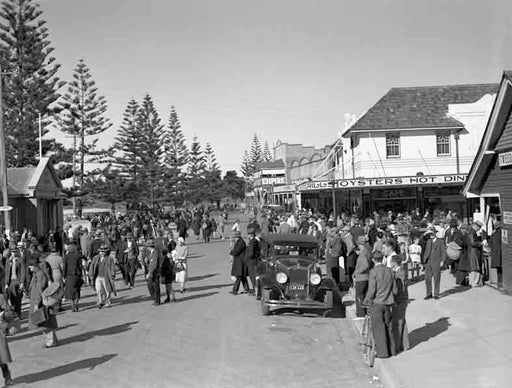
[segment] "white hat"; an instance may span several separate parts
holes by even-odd
[[[185,239],[183,237],[179,237],[178,240],[178,242],[185,243]]]

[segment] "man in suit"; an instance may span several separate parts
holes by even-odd
[[[248,273],[250,279],[252,284],[252,288],[250,292],[251,295],[254,295],[256,288],[256,271],[258,263],[260,256],[260,247],[259,242],[256,238],[255,231],[249,230],[248,239],[248,243],[246,249],[244,260]]]
[[[19,249],[17,249],[16,245],[13,241],[9,243],[9,253],[6,259],[5,270],[5,289],[9,296],[9,300],[14,309],[15,313],[21,318],[22,302],[26,271],[25,263],[20,254]]]
[[[397,290],[393,270],[385,265],[383,262],[384,257],[382,253],[378,252],[373,252],[372,259],[374,266],[369,272],[368,290],[363,305],[368,305],[372,324],[372,330],[376,348],[376,358],[387,358],[396,354],[393,332],[391,309],[394,303],[394,294]]]
[[[425,248],[425,252],[423,258],[423,262],[425,269],[426,297],[423,299],[427,300],[432,298],[439,299],[441,274],[441,269],[443,266],[446,259],[446,247],[444,239],[440,237],[435,227],[432,227],[425,233],[428,238]],[[434,283],[434,291],[432,294],[432,278]]]
[[[156,249],[154,240],[150,240],[147,242],[148,254],[148,270],[147,279],[148,287],[150,294],[154,299],[154,305],[160,305],[161,301],[160,280],[162,261],[162,257],[158,249]]]

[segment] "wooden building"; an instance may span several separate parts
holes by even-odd
[[[41,236],[46,234],[50,230],[62,225],[63,219],[63,203],[62,184],[48,157],[42,159],[36,167],[9,168],[7,172],[8,190],[8,195],[9,205],[13,207],[11,214],[11,226],[12,230],[21,232],[25,226],[32,229],[36,236]]]
[[[496,283],[507,292],[512,292],[512,71],[505,71],[503,75],[499,91],[475,160],[470,170],[463,192],[468,197],[480,197],[480,214],[488,234],[494,233],[490,220],[495,219],[501,222],[501,265],[496,268],[500,275]],[[491,280],[493,274],[491,269]]]

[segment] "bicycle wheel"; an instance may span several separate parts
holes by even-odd
[[[361,338],[360,342],[361,350],[364,356],[366,356],[367,343],[367,339],[369,322],[369,317],[370,316],[366,315],[363,322],[361,333]]]
[[[376,355],[375,348],[375,342],[371,331],[370,329],[368,335],[367,348],[367,352],[366,357],[369,367],[373,367],[374,366],[375,356]]]

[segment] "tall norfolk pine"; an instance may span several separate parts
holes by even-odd
[[[59,97],[58,91],[64,84],[57,76],[60,66],[51,55],[54,50],[51,46],[48,29],[42,17],[43,12],[35,1],[29,0],[5,0],[1,3],[0,14],[0,50],[2,70],[6,73],[2,76],[4,84],[3,94],[4,114],[4,124],[6,132],[6,146],[7,162],[9,166],[18,167],[37,164],[39,153],[39,145],[38,116],[47,117],[55,114],[55,103]],[[64,151],[62,146],[53,140],[44,140],[43,145],[43,153],[51,152],[60,156]],[[48,124],[48,120],[44,120],[43,127]],[[49,132],[43,128],[43,135]]]

